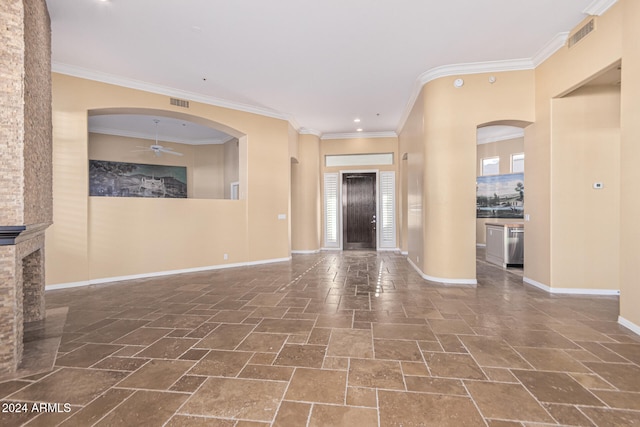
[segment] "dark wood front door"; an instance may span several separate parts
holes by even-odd
[[[376,173],[345,173],[343,176],[343,247],[345,250],[352,249],[376,249]]]

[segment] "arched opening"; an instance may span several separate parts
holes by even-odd
[[[210,120],[177,112],[151,109],[112,108],[88,111],[89,196],[118,197],[183,198],[206,199],[238,199],[244,197],[242,170],[246,170],[245,140],[244,135],[228,127]]]
[[[479,258],[507,267],[516,267],[515,272],[522,272],[524,263],[525,168],[524,170],[525,148],[524,142],[525,134],[524,128],[532,123],[518,120],[502,120],[482,124],[477,127],[476,137],[477,147],[476,176],[476,242]]]

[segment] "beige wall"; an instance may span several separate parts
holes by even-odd
[[[318,251],[321,247],[321,219],[320,164],[320,139],[314,135],[303,134],[299,136],[299,140],[297,152],[297,163],[292,163],[291,167],[292,181],[292,207],[291,211],[292,237],[292,250],[305,252],[310,251]]]
[[[239,181],[239,160],[240,156],[239,151],[239,142],[237,138],[234,138],[224,144],[223,154],[224,156],[224,199],[231,199],[231,184]]]
[[[396,195],[399,193],[398,165],[399,161],[398,152],[398,138],[394,137],[384,137],[382,138],[360,138],[338,139],[326,139],[320,141],[320,167],[321,177],[326,173],[336,173],[342,171],[392,171],[396,172]],[[332,155],[366,154],[369,153],[393,153],[393,165],[387,165],[357,166],[325,167],[325,156]],[[399,221],[396,221],[396,236],[400,236],[400,226]],[[323,187],[324,179],[320,178],[320,194],[324,194],[324,189]],[[396,214],[400,210],[399,199],[396,196]],[[323,230],[324,228],[324,215],[321,215],[321,224]],[[398,245],[399,239],[396,242]]]
[[[551,202],[553,219],[550,232],[552,260],[551,271],[551,283],[558,288],[607,289],[619,290],[619,201],[620,88],[616,85],[583,88],[566,97],[552,100],[552,138],[551,169],[552,179]],[[592,187],[595,182],[603,182],[604,188],[597,190]]]
[[[566,46],[562,48],[536,69],[536,118],[535,123],[525,130],[525,168],[527,172],[525,212],[530,215],[530,221],[526,223],[525,258],[524,277],[546,286],[557,287],[551,280],[552,257],[551,244],[551,225],[555,220],[550,195],[555,184],[551,170],[553,145],[552,134],[552,99],[561,96],[578,87],[588,79],[617,61],[621,58],[621,1],[603,15],[597,18],[596,30],[570,49]],[[569,169],[574,166],[566,165]]]
[[[424,154],[425,150],[424,137],[424,97],[422,91],[417,98],[413,107],[399,136],[399,152],[407,155],[407,160],[401,160],[401,165],[406,169],[403,173],[402,185],[406,185],[400,190],[404,201],[406,198],[406,208],[403,200],[403,214],[401,215],[402,245],[403,250],[408,253],[408,257],[417,267],[424,258],[424,246],[423,233],[424,227],[423,204],[424,172]]]
[[[398,196],[400,209],[397,213],[397,218],[400,231],[400,234],[398,235],[399,247],[402,253],[408,254],[408,237],[409,229],[408,222],[409,203],[408,186],[409,182],[408,153],[404,152],[399,152],[398,169],[399,167]]]
[[[288,212],[290,194],[288,125],[285,121],[193,102],[189,110],[171,106],[166,96],[86,80],[58,74],[53,74],[54,168],[54,224],[47,233],[47,284],[58,284],[132,275],[207,267],[231,263],[257,262],[289,258],[289,219],[279,220],[278,214]],[[241,162],[239,173],[242,200],[91,198],[87,196],[88,141],[87,116],[89,110],[143,108],[145,113],[176,116],[198,123],[215,127],[239,138],[239,154],[247,162]],[[226,252],[228,260],[222,258]]]
[[[409,210],[415,209],[417,215],[422,210],[422,254],[420,254],[420,243],[412,244],[411,218],[409,224],[409,257],[429,279],[454,283],[475,283],[476,221],[475,217],[476,147],[476,126],[497,121],[514,120],[531,122],[534,118],[533,99],[535,85],[533,71],[491,73],[498,78],[495,84],[488,83],[489,74],[463,75],[465,83],[459,90],[453,86],[454,77],[441,78],[427,83],[422,89],[422,97],[418,99],[401,134],[401,152],[409,152]],[[420,166],[411,167],[413,152],[419,155],[421,142],[423,147],[424,177],[420,178]],[[412,202],[411,192],[423,185],[422,193]],[[413,221],[419,230],[420,221]],[[411,182],[417,179],[417,185]]]
[[[512,139],[481,144],[477,145],[476,175],[481,177],[481,166],[483,158],[494,157],[499,157],[499,174],[507,174],[511,173],[511,155],[524,152],[524,137]],[[486,244],[486,233],[485,226],[486,222],[501,223],[513,222],[513,220],[503,219],[496,219],[476,218],[476,244]],[[526,182],[525,184],[525,192],[526,190]]]
[[[601,17],[597,17],[596,30],[572,48],[563,47],[521,81],[513,81],[513,94],[504,93],[497,97],[491,92],[504,84],[504,77],[517,77],[521,73],[495,73],[498,82],[482,91],[475,90],[475,83],[486,82],[486,75],[464,76],[465,85],[457,91],[450,85],[455,77],[438,79],[425,85],[400,134],[400,153],[408,152],[406,188],[407,245],[410,259],[429,276],[466,278],[474,275],[470,241],[472,216],[465,207],[465,201],[472,198],[466,173],[475,169],[470,153],[476,151],[465,142],[472,140],[471,128],[484,122],[511,118],[533,122],[525,130],[524,144],[527,200],[525,211],[531,218],[525,225],[526,280],[555,289],[583,289],[610,292],[621,289],[621,317],[640,329],[640,264],[637,257],[640,252],[640,198],[632,196],[640,179],[640,96],[640,84],[636,77],[640,72],[640,27],[636,24],[640,16],[640,3],[633,0],[621,0]],[[571,98],[559,98],[623,59],[621,95],[609,90],[589,89]],[[592,190],[592,183],[597,180],[604,182],[604,190]],[[615,125],[619,113],[620,127]],[[506,105],[510,110],[500,111]]]
[[[639,260],[640,248],[640,199],[638,195],[638,183],[640,183],[640,81],[640,43],[640,27],[637,23],[640,19],[640,2],[633,0],[622,0],[620,5],[622,17],[622,45],[623,65],[622,72],[620,177],[621,181],[620,234],[620,317],[636,325],[636,332],[640,331],[640,264]]]
[[[188,197],[196,198],[225,199],[225,193],[230,194],[229,186],[225,173],[231,165],[227,166],[225,156],[225,146],[221,144],[209,145],[193,146],[191,156],[193,164],[191,173],[189,173],[189,167],[187,167],[188,182],[190,182],[191,192]]]

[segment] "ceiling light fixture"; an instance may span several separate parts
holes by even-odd
[[[362,128],[358,128],[357,131],[357,132],[361,132],[364,130]]]
[[[359,123],[361,120],[358,118],[354,119],[355,124],[356,123]]]

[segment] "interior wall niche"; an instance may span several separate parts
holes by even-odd
[[[226,131],[192,121],[187,118],[161,114],[157,112],[142,114],[133,114],[129,112],[111,111],[107,114],[92,112],[88,116],[89,195],[99,197],[193,198],[202,199],[232,199],[238,192],[240,162],[239,137]]]

